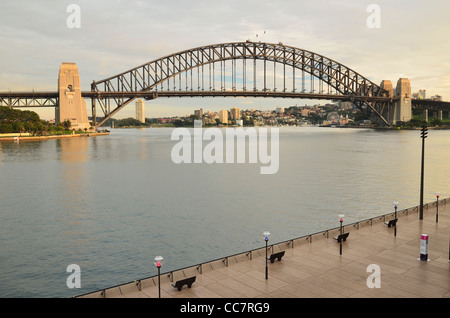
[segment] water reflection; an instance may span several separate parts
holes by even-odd
[[[58,161],[59,172],[55,174],[58,178],[59,185],[56,200],[58,201],[56,214],[61,222],[59,226],[61,232],[64,233],[65,238],[61,238],[61,244],[63,244],[66,251],[67,262],[61,265],[66,266],[72,263],[78,264],[80,267],[84,248],[91,241],[93,229],[92,228],[92,199],[91,190],[92,184],[88,169],[89,151],[90,138],[74,138],[60,139],[56,140],[56,152],[59,156]]]
[[[70,209],[79,205],[86,198],[83,196],[89,192],[85,190],[89,187],[89,177],[86,171],[86,166],[85,164],[88,158],[88,148],[89,138],[69,138],[65,139],[58,139],[56,142],[56,150],[59,156],[60,164],[60,176],[62,184],[60,196],[60,200],[65,203],[65,208]]]

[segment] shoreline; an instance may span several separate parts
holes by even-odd
[[[40,136],[31,136],[29,135],[21,136],[17,133],[8,134],[4,134],[9,136],[2,137],[2,134],[0,134],[0,142],[5,141],[11,142],[24,141],[29,141],[42,140],[64,138],[90,137],[95,136],[109,135],[110,134],[109,130],[104,132],[98,132],[75,134],[56,135]],[[362,129],[385,130],[420,130],[420,127],[360,127],[356,126],[352,127],[340,126],[222,126],[221,128],[225,128],[240,127],[244,128],[253,127],[308,127],[331,128],[347,128]],[[148,127],[118,127],[114,129],[117,129],[158,128],[178,128],[180,127],[162,126],[152,126]],[[428,126],[427,129],[432,130],[449,130],[450,126],[438,127],[432,127]],[[180,126],[186,128],[191,128],[194,126]],[[210,126],[213,127],[219,127],[217,126]],[[208,126],[203,128],[209,128]]]
[[[38,136],[21,136],[1,137],[0,135],[0,142],[3,141],[11,141],[15,142],[20,141],[30,141],[43,140],[52,139],[67,138],[88,137],[96,136],[109,135],[109,132],[95,132],[91,133],[75,134],[60,135]]]
[[[235,125],[221,126],[217,126],[202,126],[202,128],[233,128],[270,127],[299,127],[303,128],[304,127],[308,128],[312,127],[323,128],[346,128],[363,129],[386,130],[421,130],[421,127],[380,127],[358,126],[339,126],[321,125],[317,126],[313,125],[308,126],[292,125],[271,125],[249,126],[241,126]],[[185,125],[183,126],[137,126],[115,127],[111,129],[138,129],[161,128],[194,128],[194,125]],[[427,126],[427,129],[436,130],[450,130],[450,126]]]

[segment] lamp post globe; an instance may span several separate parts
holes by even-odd
[[[344,216],[346,216],[344,214],[340,214],[338,215],[340,223],[342,224]]]
[[[154,265],[157,267],[158,271],[158,292],[159,298],[161,298],[160,281],[160,269],[163,264],[164,264],[164,260],[162,256],[156,256],[154,259]]]
[[[163,257],[161,256],[156,256],[154,259],[154,265],[158,268],[159,268],[163,265],[164,261]]]

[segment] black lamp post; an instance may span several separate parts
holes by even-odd
[[[438,207],[439,201],[438,203],[439,198],[439,194],[440,196],[439,192],[436,192],[436,222],[438,222]]]
[[[154,264],[158,269],[158,288],[159,298],[161,298],[160,285],[160,269],[164,262],[163,257],[161,256],[156,256],[154,260]]]
[[[342,255],[342,237],[343,231],[342,224],[344,215],[342,214],[339,215],[340,221],[340,234],[339,238],[340,248],[340,255]]]
[[[394,202],[394,207],[395,211],[394,216],[395,223],[394,224],[394,236],[396,236],[396,228],[397,218],[397,214],[398,202]]]
[[[423,218],[423,196],[424,176],[424,156],[425,142],[425,138],[427,138],[427,125],[423,125],[421,130],[422,146],[422,152],[421,171],[421,179],[420,198],[419,218],[421,221]]]
[[[268,279],[268,242],[270,234],[270,232],[266,231],[263,233],[266,244],[266,258],[265,263],[266,261],[265,270],[265,279]]]

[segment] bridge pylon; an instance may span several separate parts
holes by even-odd
[[[386,118],[390,125],[396,125],[398,121],[409,122],[412,118],[411,86],[409,79],[405,78],[400,78],[397,83],[395,90],[391,81],[387,80],[383,80],[380,85],[383,90],[387,91],[389,95],[393,100],[393,101],[386,110],[386,112],[382,115]]]
[[[411,91],[411,87],[409,79],[405,78],[400,78],[397,83],[395,91],[395,96],[399,98],[394,102],[392,121],[391,123],[394,125],[399,121],[408,122],[412,119],[412,112]]]
[[[87,115],[86,104],[82,96],[81,91],[80,78],[77,66],[75,63],[71,63],[63,62],[60,67],[58,81],[59,104],[55,109],[55,122],[60,123],[69,120],[72,128],[77,130],[80,129],[84,130],[85,128],[90,129],[91,127]]]

